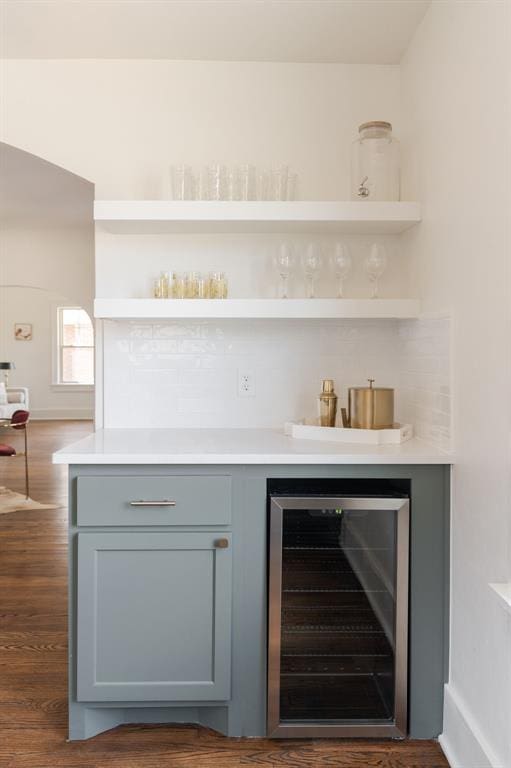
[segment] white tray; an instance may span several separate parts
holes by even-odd
[[[307,439],[321,441],[329,441],[377,445],[398,444],[405,442],[413,437],[413,425],[396,425],[392,428],[379,430],[359,429],[336,427],[322,427],[314,423],[306,423],[306,419],[299,422],[287,422],[284,427],[285,434],[295,439]]]

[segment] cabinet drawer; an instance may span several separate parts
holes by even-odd
[[[227,525],[231,523],[231,478],[227,476],[201,476],[191,476],[79,477],[77,481],[77,525],[82,526],[143,526]]]

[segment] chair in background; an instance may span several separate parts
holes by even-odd
[[[16,410],[22,409],[27,411],[30,409],[29,404],[29,390],[25,387],[19,387],[9,386],[5,388],[2,382],[0,382],[0,419],[10,419]]]
[[[25,488],[26,498],[29,499],[29,478],[28,455],[28,444],[27,427],[30,415],[28,411],[24,410],[16,410],[12,415],[10,420],[6,421],[0,425],[4,428],[11,429],[18,431],[23,431],[24,437],[24,452],[19,454],[12,445],[4,443],[0,443],[0,456],[9,457],[24,455],[25,461]]]

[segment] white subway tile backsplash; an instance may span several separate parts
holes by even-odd
[[[434,320],[414,321],[365,321],[361,320],[315,321],[161,321],[157,323],[128,321],[107,322],[104,326],[105,352],[105,427],[282,427],[284,421],[316,415],[319,389],[322,378],[333,378],[343,406],[349,386],[364,385],[367,378],[374,378],[377,385],[396,387],[397,419],[414,424],[417,435],[446,448],[450,438],[449,322]],[[238,397],[238,373],[243,370],[254,372],[255,397]]]
[[[442,450],[449,450],[451,446],[451,428],[452,418],[450,376],[450,320],[446,318],[425,319],[401,321],[397,327],[400,341],[400,392],[398,414],[398,419],[414,424],[415,435],[433,443]]]

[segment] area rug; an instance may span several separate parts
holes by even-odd
[[[17,511],[49,509],[57,509],[55,505],[42,504],[29,498],[27,499],[24,494],[20,494],[10,490],[6,487],[0,486],[0,514],[4,514]]]

